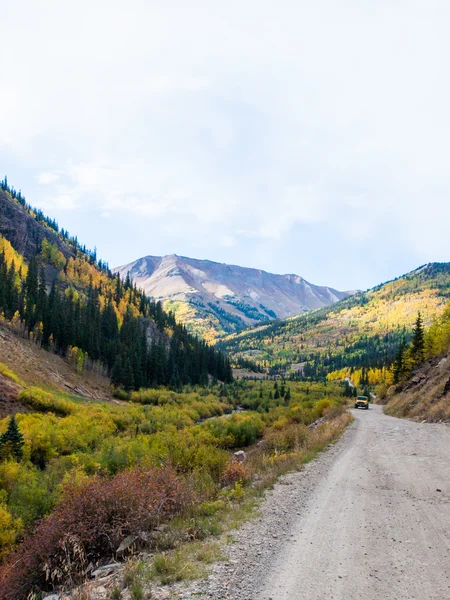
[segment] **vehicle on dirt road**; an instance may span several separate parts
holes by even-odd
[[[358,396],[355,402],[354,408],[362,408],[368,410],[369,408],[369,400],[367,396]]]

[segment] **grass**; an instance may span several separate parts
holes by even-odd
[[[154,556],[146,575],[148,580],[157,580],[162,584],[170,584],[178,581],[198,579],[207,575],[207,566],[219,561],[225,561],[227,558],[223,551],[222,544],[216,541],[209,541],[204,542],[198,541],[185,544],[174,550],[160,553]]]
[[[160,554],[154,557],[152,565],[151,573],[153,577],[158,579],[162,584],[169,584],[177,581],[186,580],[198,579],[206,574],[205,569],[200,566],[197,562],[192,559],[188,552],[181,550],[177,550],[167,554]]]

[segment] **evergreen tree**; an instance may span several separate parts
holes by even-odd
[[[393,378],[394,384],[398,384],[401,380],[403,376],[404,370],[404,353],[406,346],[405,340],[403,337],[398,348],[393,366]]]
[[[416,321],[414,329],[411,343],[412,355],[416,363],[421,363],[424,359],[424,354],[425,346],[424,335],[423,320],[419,311]]]
[[[37,322],[43,322],[44,316],[46,309],[47,297],[45,275],[43,268],[40,272],[38,295],[36,307],[36,318]]]
[[[7,318],[12,319],[19,307],[19,295],[16,278],[16,274],[15,263],[13,259],[7,272],[5,284],[5,314]]]
[[[25,284],[25,319],[27,324],[28,332],[32,331],[36,323],[36,308],[38,300],[38,266],[35,256],[29,261],[28,271]]]
[[[4,456],[7,455],[11,455],[19,460],[23,455],[23,449],[24,441],[16,420],[14,415],[12,415],[9,420],[6,432],[0,437],[0,455]]]

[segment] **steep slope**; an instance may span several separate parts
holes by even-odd
[[[68,393],[90,399],[111,399],[110,381],[107,377],[93,370],[84,370],[78,373],[74,366],[74,362],[56,354],[48,352],[30,340],[25,339],[15,334],[7,324],[0,323],[0,418],[18,412],[28,412],[27,407],[18,400],[18,396],[24,385],[30,386],[36,385],[63,393]],[[19,377],[20,384],[4,376],[2,372],[5,365]]]
[[[231,336],[220,342],[219,347],[231,353],[237,363],[243,357],[250,359],[274,372],[292,370],[307,376],[323,376],[332,371],[346,367],[374,366],[379,367],[391,362],[402,337],[408,339],[418,311],[422,312],[426,325],[432,317],[441,313],[450,294],[450,263],[431,263],[395,280],[378,286],[366,292],[359,293],[330,307],[242,332]]]
[[[192,335],[157,303],[152,301],[128,281],[122,281],[119,274],[113,275],[106,264],[96,258],[96,253],[88,250],[50,219],[29,205],[21,194],[17,194],[5,181],[0,181],[0,322],[16,336],[25,338],[73,363],[73,369],[80,371],[94,371],[110,378],[115,387],[126,391],[158,385],[206,384],[209,376],[225,381],[232,379],[230,366],[226,357]]]
[[[393,416],[413,418],[417,420],[438,421],[450,422],[450,300],[440,316],[434,318],[431,326],[425,330],[420,324],[416,324],[411,342],[408,346],[402,346],[397,354],[392,371],[392,381],[393,385],[389,388],[385,385],[378,386],[379,401],[387,405],[384,411]]]
[[[207,337],[214,337],[217,333],[237,331],[249,325],[267,322],[275,318],[282,318],[330,305],[349,296],[352,292],[341,292],[328,287],[318,286],[311,284],[298,275],[276,275],[261,270],[172,255],[162,257],[148,256],[113,270],[124,278],[129,273],[134,283],[148,295],[163,302],[193,331]]]
[[[398,417],[405,417],[432,422],[444,421],[450,423],[450,352],[446,355],[430,359],[421,367],[415,371],[410,379],[400,386],[394,388],[383,402],[387,402],[385,412],[390,415]]]

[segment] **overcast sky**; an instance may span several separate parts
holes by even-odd
[[[450,261],[450,2],[429,0],[270,0],[141,0],[122,1],[0,0],[1,28],[0,55],[0,169],[17,189],[21,188],[30,203],[41,208],[115,267],[145,255],[177,254],[261,268],[278,273],[297,273],[314,283],[345,289],[366,288],[430,261]]]

